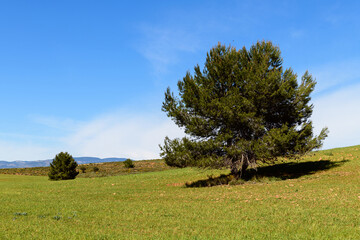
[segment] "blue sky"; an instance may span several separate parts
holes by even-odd
[[[53,158],[59,151],[68,151],[74,156],[115,157],[129,157],[135,159],[146,159],[157,158],[159,154],[158,146],[166,135],[170,137],[182,136],[182,131],[176,127],[161,109],[165,88],[169,86],[176,91],[176,82],[197,64],[203,65],[207,51],[219,42],[239,48],[244,46],[248,48],[258,40],[270,40],[281,48],[285,67],[291,67],[301,76],[307,69],[315,77],[318,83],[312,99],[314,106],[313,120],[316,134],[325,126],[329,126],[330,134],[323,148],[339,147],[359,144],[360,100],[360,4],[355,1],[265,1],[80,1],[0,1],[0,107],[2,114],[0,121],[0,160],[36,160]]]

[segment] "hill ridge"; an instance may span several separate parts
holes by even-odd
[[[45,160],[25,161],[21,160],[11,161],[0,161],[0,169],[9,168],[22,168],[41,167],[45,167],[50,166],[50,163],[54,160],[50,159]],[[74,157],[75,161],[79,164],[99,163],[106,162],[119,162],[124,161],[128,158],[118,158],[114,157],[110,158],[87,157]]]

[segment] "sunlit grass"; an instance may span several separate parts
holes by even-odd
[[[318,152],[305,157],[300,162],[326,160],[344,163],[324,170],[319,170],[284,180],[266,176],[260,180],[250,180],[240,185],[223,185],[212,187],[190,188],[185,187],[184,183],[207,179],[210,175],[215,177],[229,172],[225,170],[171,169],[165,171],[97,178],[81,178],[65,181],[48,181],[47,177],[33,176],[0,175],[0,239],[360,239],[360,146]]]

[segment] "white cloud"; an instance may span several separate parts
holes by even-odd
[[[41,136],[0,134],[0,160],[40,160],[53,158],[59,151],[67,151],[76,157],[81,156],[108,157],[127,157],[138,160],[158,158],[160,152],[158,144],[162,144],[166,135],[172,138],[184,136],[184,132],[162,113],[127,113],[127,110],[106,114],[85,122],[79,122],[69,119],[65,121],[54,118],[39,118],[37,122],[43,124],[45,129],[60,129],[63,135],[55,136]],[[331,93],[319,95],[312,100],[315,106],[312,119],[314,123],[315,133],[318,134],[323,127],[327,126],[330,131],[329,136],[324,143],[323,149],[348,146],[360,144],[360,113],[359,109],[360,103],[360,83],[341,88]]]
[[[68,118],[64,119],[60,119],[55,117],[49,116],[42,116],[34,115],[29,117],[33,122],[40,124],[44,126],[52,128],[61,130],[70,131],[78,128],[82,123],[83,122],[75,121],[72,119]]]
[[[360,84],[356,84],[339,90],[330,94],[317,98],[313,101],[314,103],[313,120],[316,132],[319,133],[322,127],[328,126],[330,132],[329,137],[325,140],[323,148],[325,149],[338,147],[342,147],[360,144],[360,129],[359,125],[360,121],[360,113],[359,109],[360,103]]]
[[[184,136],[183,131],[178,128],[170,119],[153,114],[134,115],[128,115],[120,113],[112,113],[88,122],[78,129],[72,134],[66,138],[70,151],[76,153],[75,156],[120,157],[128,157],[136,159],[150,159],[159,157],[159,149],[158,144],[162,144],[165,136],[169,136],[171,138]],[[320,96],[314,99],[314,111],[312,119],[314,123],[315,133],[318,134],[323,127],[327,126],[330,131],[329,136],[324,143],[323,149],[348,146],[360,144],[360,130],[359,126],[360,118],[360,111],[358,110],[360,105],[360,84],[356,84],[339,90],[330,94]]]
[[[360,60],[355,59],[339,62],[334,62],[323,65],[312,69],[310,67],[309,72],[316,78],[317,84],[315,89],[315,93],[325,92],[330,89],[343,86],[355,82],[359,82],[360,76]]]
[[[55,151],[52,149],[45,147],[38,145],[40,144],[28,143],[24,143],[12,142],[1,140],[0,143],[0,156],[1,156],[0,160],[10,161],[23,160],[41,160],[53,158],[56,155],[52,155]]]
[[[155,115],[146,114],[142,115],[125,115],[117,113],[107,115],[86,123],[72,134],[64,139],[70,152],[76,156],[116,157],[127,157],[138,160],[159,158],[159,149],[158,144],[162,144],[165,136],[173,137],[180,137],[184,135],[183,131],[178,128],[170,119],[161,118]]]
[[[61,119],[43,117],[35,118],[36,122],[42,124],[44,130],[51,132],[52,129],[60,130],[55,133],[63,133],[58,135],[40,136],[9,134],[0,134],[0,160],[12,161],[19,160],[25,161],[51,159],[58,153],[62,151],[67,151],[75,157],[86,156],[105,158],[106,157],[127,157],[138,160],[159,158],[160,149],[158,145],[163,143],[165,136],[172,138],[185,136],[183,131],[176,126],[170,119],[165,116],[161,117],[157,114],[143,113],[130,114],[123,111],[121,112],[113,112],[82,123],[69,119],[65,121]],[[13,139],[11,142],[9,136]]]

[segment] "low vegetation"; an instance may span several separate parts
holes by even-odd
[[[228,170],[201,170],[196,168],[168,169],[162,171],[97,178],[81,178],[82,173],[73,181],[48,181],[46,176],[32,176],[0,175],[0,193],[2,206],[0,210],[0,239],[360,239],[360,146],[351,147],[315,152],[291,163],[285,159],[273,165],[265,165],[258,168],[258,175],[251,170],[240,185],[232,185]],[[135,168],[129,171],[141,171],[140,163],[149,168],[148,163],[165,164],[161,160],[134,162]],[[86,166],[86,173],[95,176],[105,170],[104,164],[98,164],[99,170],[97,174],[92,171],[92,165]],[[118,168],[128,172],[120,161]],[[214,181],[218,183],[206,185]]]
[[[133,161],[134,168],[129,169],[124,166],[123,162],[110,162],[100,163],[82,164],[78,166],[77,171],[79,171],[79,176],[78,174],[76,178],[101,177],[132,174],[147,172],[160,171],[171,169],[172,168],[165,164],[163,160],[145,160],[143,161]],[[49,172],[50,168],[48,167],[36,167],[32,168],[20,168],[0,169],[0,174],[24,175],[33,176],[47,176]]]

